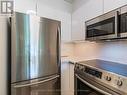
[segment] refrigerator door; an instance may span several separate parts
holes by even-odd
[[[43,18],[40,18],[39,27],[38,42],[38,46],[36,43],[36,49],[38,49],[38,54],[34,56],[35,60],[38,59],[38,65],[37,62],[35,64],[32,60],[31,65],[32,63],[34,64],[34,68],[31,68],[31,70],[37,70],[36,74],[33,77],[35,77],[39,76],[39,77],[43,76],[47,76],[55,74],[60,73],[59,71],[60,67],[59,52],[59,44],[58,40],[60,40],[59,37],[59,31],[60,33],[59,28],[60,27],[59,24],[61,24],[57,21],[47,19]],[[36,75],[37,74],[39,75],[36,76]],[[34,43],[33,45],[35,45]],[[36,69],[35,67],[36,65]],[[36,51],[35,52],[36,54]]]
[[[60,35],[59,37],[60,31],[60,22],[44,18],[42,18],[35,16],[31,15],[33,16],[30,16],[30,79],[32,79],[37,78],[50,76],[55,74],[59,74],[60,63],[59,58],[59,48]]]
[[[11,20],[12,25],[11,38],[11,81],[12,83],[15,82],[29,79],[30,77],[30,67],[29,69],[30,63],[30,19],[29,15],[24,14],[20,13],[14,13],[14,14]]]
[[[21,83],[13,85],[12,84],[12,88],[11,95],[60,95],[60,78],[58,74],[57,76],[55,76],[48,78],[44,80],[43,79],[41,80],[34,80],[28,82],[30,83]]]
[[[32,15],[28,15],[19,13],[15,13],[15,15],[14,20],[12,24],[14,25],[13,28],[14,28],[12,32],[12,74],[12,83],[25,81],[28,80],[44,77],[50,76],[52,75],[59,74],[60,72],[60,59],[59,54],[60,46],[59,48],[60,42],[60,22],[57,21],[44,18],[42,18]]]

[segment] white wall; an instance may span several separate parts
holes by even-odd
[[[111,42],[99,43],[100,49],[99,53],[98,51],[99,57],[100,59],[109,60],[107,61],[112,61],[120,63],[127,64],[127,41],[118,41],[114,42]]]
[[[45,5],[49,7],[50,8],[62,11],[62,12],[66,12],[71,13],[72,9],[72,4],[69,3],[64,1],[65,0],[49,0],[51,1],[47,0],[37,0],[38,4],[40,1],[42,6]]]
[[[70,13],[72,9],[71,7],[73,6],[71,4],[66,2],[63,0],[49,0],[51,1],[47,0],[14,0],[15,4],[15,10],[17,11],[26,13],[28,10],[32,10],[36,11],[36,6],[39,2],[42,6],[46,6],[51,8],[54,9],[66,12]]]
[[[74,44],[70,43],[62,43],[61,46],[61,56],[64,57],[70,57],[74,55]]]
[[[7,95],[7,25],[6,27],[7,23],[5,17],[0,17],[0,95]]]
[[[71,4],[66,2],[63,0],[49,0],[51,1],[47,0],[15,0],[15,11],[26,13],[31,10],[38,13],[36,14],[39,16],[48,18],[61,21],[61,38],[63,42],[70,42],[71,40],[71,16],[72,6]],[[26,3],[23,3],[24,2]]]
[[[112,42],[105,42],[99,43],[93,42],[81,43],[75,44],[75,51],[74,55],[79,57],[80,58],[82,59],[80,60],[86,60],[97,59],[101,59],[109,61],[118,62],[118,63],[127,64],[127,41],[116,41]]]
[[[81,61],[84,60],[88,60],[95,59],[99,58],[99,54],[98,54],[100,50],[100,49],[98,44],[93,42],[84,42],[80,43],[76,43],[74,49],[74,56],[78,57]]]

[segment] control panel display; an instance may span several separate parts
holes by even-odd
[[[102,77],[102,72],[100,72],[96,70],[86,67],[85,70],[85,72],[96,77],[101,79]]]

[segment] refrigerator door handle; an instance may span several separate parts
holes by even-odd
[[[32,83],[28,84],[16,85],[15,84],[14,88],[18,89],[16,88],[21,88],[30,86],[39,84],[47,82],[55,79],[59,77],[59,75],[55,76],[51,78],[37,82]]]
[[[61,61],[60,58],[60,52],[61,44],[60,39],[61,41],[61,32],[60,34],[61,29],[60,31],[60,26],[58,26],[57,31],[57,54],[58,52],[57,57],[57,63],[59,67]]]

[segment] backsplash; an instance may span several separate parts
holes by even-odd
[[[119,41],[115,42],[107,42],[98,44],[100,45],[100,47],[99,58],[102,59],[110,61],[119,62],[120,63],[127,64],[127,41]]]
[[[99,58],[99,45],[97,43],[93,42],[84,42],[80,43],[76,43],[74,49],[74,56],[78,57],[82,60],[88,60],[95,59]]]
[[[70,43],[62,43],[61,46],[61,56],[64,57],[69,57],[74,55],[74,44]]]
[[[127,64],[127,41],[116,41],[114,42],[101,42],[103,43],[89,42],[79,43],[75,44],[74,53],[74,55],[79,57],[83,60],[96,59],[101,59],[109,61],[117,62],[125,64]]]

